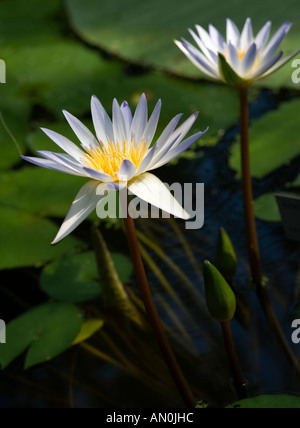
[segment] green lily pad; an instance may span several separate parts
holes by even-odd
[[[293,396],[287,395],[264,395],[249,399],[243,400],[232,405],[228,406],[228,408],[242,408],[246,409],[261,408],[267,409],[265,408],[279,409],[277,408],[286,409],[291,409],[300,408],[300,397]]]
[[[59,246],[53,247],[50,245],[58,231],[58,227],[51,221],[20,211],[0,205],[0,221],[1,225],[0,232],[0,243],[1,250],[0,269],[9,269],[30,266],[40,266],[46,262],[57,258],[75,247],[80,245],[80,241],[71,236],[65,239]]]
[[[225,34],[225,19],[228,15],[242,28],[248,15],[252,18],[255,31],[259,30],[269,18],[274,23],[274,31],[284,22],[288,20],[294,22],[296,17],[300,15],[300,5],[298,0],[287,0],[284,10],[274,7],[273,0],[265,0],[263,4],[258,0],[254,0],[244,4],[242,8],[237,7],[237,0],[229,0],[222,4],[217,0],[190,0],[184,8],[180,0],[154,0],[148,4],[142,3],[137,0],[129,0],[125,3],[120,0],[118,1],[102,3],[97,0],[64,0],[73,29],[87,42],[123,59],[138,64],[164,70],[184,76],[195,77],[205,77],[200,71],[190,63],[174,44],[173,40],[183,37],[190,38],[188,30],[196,24],[206,27],[212,23]],[[265,84],[271,86],[292,85],[290,66],[286,65],[283,71],[278,71],[275,78],[266,79]],[[300,30],[299,25],[295,25],[283,44],[286,53],[290,53],[299,48]]]
[[[278,205],[276,199],[275,194],[273,193],[269,193],[260,197],[254,201],[254,206],[255,214],[256,218],[257,218],[264,221],[273,222],[281,222],[281,217]]]
[[[7,172],[0,174],[0,204],[40,216],[65,217],[76,195],[81,187],[87,179],[76,177],[42,168],[29,166],[14,172]]]
[[[298,112],[300,107],[300,100],[297,99],[284,104],[277,110],[269,113],[257,120],[251,125],[250,132],[250,148],[252,177],[262,178],[284,165],[288,165],[292,160],[300,154],[300,145],[298,140],[299,128],[299,122],[296,112]],[[240,145],[238,140],[232,148],[229,163],[230,167],[237,172],[238,177],[241,177],[241,168]]]
[[[0,364],[3,369],[7,367],[12,361],[28,349],[25,364],[25,369],[41,363],[49,361],[67,350],[77,336],[81,328],[83,320],[79,309],[74,305],[67,303],[48,303],[30,310],[8,324],[6,333],[7,337],[7,343],[0,347]]]
[[[80,331],[78,335],[72,344],[73,346],[81,343],[87,340],[100,330],[103,326],[104,324],[104,320],[102,319],[91,319],[84,322]]]
[[[90,300],[101,295],[101,284],[98,279],[98,274],[94,252],[86,252],[74,255],[66,255],[45,267],[41,275],[40,281],[42,290],[50,296],[58,300],[73,302],[82,302]],[[132,272],[132,265],[129,258],[121,254],[111,254],[112,258],[120,278],[123,283],[128,283]]]

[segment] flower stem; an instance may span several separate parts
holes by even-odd
[[[187,408],[195,408],[196,402],[189,386],[183,374],[164,331],[157,311],[154,303],[148,282],[141,256],[137,239],[134,221],[128,213],[128,207],[127,209],[127,215],[124,220],[130,252],[134,267],[137,280],[144,304],[145,308],[158,343],[166,363],[166,364],[183,399]]]
[[[249,140],[249,113],[248,88],[242,88],[239,90],[240,96],[241,128],[241,147],[242,169],[243,198],[244,204],[244,212],[249,259],[252,273],[252,278],[257,288],[257,293],[260,303],[271,328],[281,344],[297,373],[300,374],[300,365],[283,331],[272,305],[270,297],[267,290],[263,284],[263,277],[257,233],[254,212],[250,161]]]
[[[248,398],[248,395],[246,387],[246,383],[242,373],[241,369],[237,355],[235,345],[233,340],[231,328],[230,321],[221,323],[225,346],[228,358],[233,375],[235,385],[238,395],[239,399],[242,400]]]
[[[248,252],[253,281],[258,286],[262,285],[263,280],[258,239],[257,234],[255,221],[253,201],[253,193],[251,175],[249,143],[249,114],[248,91],[247,87],[240,89],[241,128],[241,148],[242,170],[243,201],[244,205],[244,214],[245,218]]]

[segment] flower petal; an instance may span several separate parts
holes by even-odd
[[[230,41],[228,45],[229,59],[229,63],[232,68],[238,73],[240,72],[240,65],[241,65],[238,53],[236,48]]]
[[[133,136],[135,145],[136,147],[138,143],[140,143],[146,127],[148,118],[148,111],[147,100],[145,94],[142,94],[135,112],[132,123],[130,132],[131,136]]]
[[[113,141],[113,132],[112,123],[110,118],[106,111],[97,97],[93,96],[91,100],[91,110],[93,122],[95,130],[98,140],[102,142],[103,144],[107,145],[109,141]]]
[[[116,148],[118,143],[119,144],[122,149],[124,146],[124,139],[126,142],[127,138],[127,133],[125,124],[124,119],[118,102],[115,98],[113,101],[113,119],[112,124],[113,122],[114,141]]]
[[[127,101],[124,101],[120,107],[122,115],[124,120],[125,126],[127,132],[127,136],[126,138],[129,143],[131,140],[130,132],[132,121],[132,113]]]
[[[250,18],[247,18],[244,28],[241,35],[240,44],[240,48],[242,52],[243,52],[249,49],[250,46],[253,42],[253,32],[252,23]]]
[[[261,61],[263,61],[268,62],[273,55],[277,50],[291,28],[293,23],[287,22],[286,23],[282,25],[273,37],[265,49],[262,54]]]
[[[260,67],[252,76],[252,78],[257,78],[264,74],[264,73],[273,67],[280,59],[283,55],[283,51],[280,51],[279,53],[266,64]]]
[[[63,239],[68,235],[74,231],[89,215],[96,207],[101,197],[96,194],[96,191],[99,186],[103,186],[103,189],[105,189],[105,185],[93,180],[84,184],[84,185],[79,192],[76,197],[61,227],[57,235],[52,243],[52,245],[56,244]]]
[[[227,20],[227,43],[230,43],[238,49],[239,47],[240,37],[240,33],[236,25],[232,20],[228,19]]]
[[[83,147],[91,150],[96,147],[99,148],[99,146],[98,142],[94,136],[86,126],[74,116],[66,111],[64,110],[63,112],[69,124],[80,141]]]
[[[174,197],[167,188],[157,177],[152,174],[144,173],[132,181],[128,186],[129,191],[135,195],[139,198],[156,207],[177,217],[187,220],[191,217],[183,208]]]
[[[208,132],[209,128],[208,128],[203,132],[199,132],[197,133],[185,140],[179,145],[173,149],[169,151],[163,159],[161,159],[159,163],[154,165],[155,166],[151,166],[151,169],[155,169],[160,167],[164,165],[172,160],[181,154],[189,148],[189,147],[206,133]]]
[[[200,38],[193,30],[189,29],[189,31],[195,41],[200,49],[207,58],[215,65],[219,64],[218,63],[218,57],[215,52],[214,52],[207,47]]]
[[[147,142],[148,147],[149,147],[154,137],[157,127],[160,115],[161,107],[162,103],[160,99],[156,105],[143,133],[142,137],[142,141]]]
[[[209,27],[209,32],[212,40],[216,46],[218,51],[219,52],[224,53],[224,48],[225,50],[226,43],[223,37],[220,33],[214,26],[210,24]]]
[[[137,175],[140,174],[144,173],[148,168],[151,163],[156,152],[158,148],[158,146],[156,142],[154,145],[148,152],[139,166],[136,172]]]
[[[40,158],[23,156],[19,156],[23,159],[33,164],[47,169],[51,169],[51,170],[77,176],[86,176],[86,174],[81,174],[69,168],[57,163],[57,162],[51,160]]]
[[[269,38],[271,30],[272,25],[271,21],[268,21],[260,31],[257,35],[255,39],[255,42],[257,46],[257,49],[260,50],[264,48]]]
[[[69,155],[61,153],[56,153],[48,151],[37,151],[37,153],[47,159],[55,162],[59,164],[76,172],[81,175],[86,176],[81,164],[78,163]]]
[[[71,156],[79,162],[84,154],[75,144],[65,137],[53,131],[43,128],[40,129],[61,148],[67,153]]]
[[[253,43],[245,55],[241,63],[241,75],[245,77],[246,76],[252,71],[255,61],[257,57],[257,48],[255,43]]]
[[[274,64],[267,72],[260,76],[261,79],[270,75],[282,67],[287,63],[293,58],[300,53],[300,49],[299,49],[292,54],[286,57],[285,57]]]
[[[183,114],[178,114],[171,120],[160,136],[156,142],[156,144],[159,150],[165,143],[166,143],[176,127]]]
[[[136,172],[136,168],[134,164],[129,160],[124,160],[121,165],[121,166],[119,170],[119,181],[129,182],[134,176]]]
[[[216,68],[215,70],[211,64],[210,64],[208,59],[206,59],[204,55],[192,45],[183,39],[183,43],[181,42],[175,42],[177,45],[193,64],[206,74],[207,74],[211,77],[218,79],[218,74]]]
[[[100,171],[91,168],[85,167],[82,169],[92,178],[99,181],[107,183],[108,182],[113,181],[113,178],[109,175]]]
[[[213,41],[211,37],[205,29],[199,25],[196,25],[196,28],[200,37],[200,38],[207,48],[216,53],[217,53],[218,50],[217,47]]]

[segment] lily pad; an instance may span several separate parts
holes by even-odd
[[[41,275],[40,281],[42,290],[50,296],[58,300],[73,302],[82,302],[90,300],[101,295],[101,284],[98,279],[98,274],[94,252],[86,252],[74,255],[67,255],[45,267]],[[111,254],[112,258],[120,278],[123,283],[128,283],[132,272],[132,265],[129,258],[121,254]]]
[[[253,123],[250,130],[250,147],[252,176],[258,178],[262,178],[284,165],[288,165],[292,160],[300,154],[300,145],[298,140],[299,130],[299,122],[297,114],[300,108],[300,100],[298,99],[283,104],[279,109],[267,114]],[[231,168],[237,171],[238,177],[241,177],[241,168],[240,145],[238,140],[232,148],[229,164]]]
[[[257,218],[264,221],[273,222],[281,222],[281,217],[278,205],[276,199],[275,194],[273,193],[268,193],[255,200],[254,204],[255,214],[256,218]]]
[[[228,406],[228,408],[240,408],[249,409],[258,408],[287,409],[291,409],[300,408],[300,397],[293,396],[287,395],[264,395],[249,399],[243,400],[232,405]]]
[[[104,320],[102,319],[91,319],[84,322],[80,331],[78,335],[72,344],[73,346],[81,343],[87,340],[100,330],[103,326],[104,324]]]
[[[7,342],[5,346],[1,346],[0,351],[0,364],[4,370],[12,361],[28,349],[25,364],[25,369],[41,363],[49,361],[67,350],[77,336],[81,328],[83,320],[79,309],[74,305],[67,303],[48,303],[30,310],[8,324],[6,333],[7,335]]]
[[[274,30],[287,20],[294,22],[296,16],[300,15],[300,5],[298,0],[287,0],[284,9],[274,7],[273,0],[265,0],[262,5],[261,0],[256,0],[243,4],[242,8],[237,7],[237,0],[229,0],[222,4],[217,0],[190,0],[184,8],[181,0],[154,0],[146,4],[136,0],[128,0],[126,3],[120,0],[103,3],[96,0],[65,0],[66,9],[68,12],[73,29],[86,42],[121,58],[134,63],[191,77],[205,77],[196,67],[192,65],[173,43],[174,38],[184,37],[189,38],[188,29],[197,24],[207,27],[211,22],[225,34],[225,17],[230,17],[241,27],[244,23],[247,16],[252,18],[255,31],[259,30],[265,23],[267,19],[272,19],[274,26]],[[264,84],[273,86],[292,85],[290,68],[287,64],[283,71],[277,71],[275,79],[271,78],[266,80]],[[296,24],[284,43],[284,48],[287,53],[291,52],[299,48],[300,28]]]
[[[50,244],[58,231],[58,227],[51,221],[20,211],[0,205],[0,222],[2,226],[0,229],[0,243],[1,250],[0,269],[9,269],[30,266],[40,266],[46,262],[57,258],[75,247],[80,245],[80,241],[71,236],[65,239],[59,246],[53,247]]]

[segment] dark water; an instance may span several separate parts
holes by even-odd
[[[237,127],[228,131],[216,148],[203,148],[204,156],[192,161],[183,160],[175,167],[166,168],[158,172],[159,177],[167,182],[176,181],[192,183],[205,182],[205,227],[198,231],[184,231],[184,223],[176,222],[187,242],[185,250],[171,223],[163,220],[139,221],[137,227],[161,249],[184,274],[180,276],[151,249],[149,254],[172,285],[185,311],[164,291],[155,274],[148,267],[148,275],[160,314],[171,330],[170,337],[178,353],[181,364],[189,380],[199,397],[215,405],[223,405],[237,399],[232,385],[230,372],[222,344],[222,338],[219,325],[210,319],[203,303],[203,285],[201,275],[202,262],[206,259],[214,261],[217,236],[220,227],[225,227],[231,237],[239,258],[239,267],[234,285],[244,300],[246,318],[250,316],[247,329],[239,320],[233,320],[232,327],[243,371],[249,382],[248,388],[251,394],[266,392],[283,392],[300,393],[300,378],[295,375],[284,353],[271,332],[261,309],[255,292],[249,285],[249,271],[244,234],[241,186],[228,166],[229,149],[238,131]],[[128,372],[101,361],[83,350],[76,348],[50,363],[26,372],[22,370],[22,357],[1,375],[0,407],[29,407],[33,408],[54,407],[147,407],[180,406],[181,403],[163,365],[162,370],[169,386],[166,391],[150,387]],[[280,322],[289,339],[292,333],[291,322],[296,317],[294,310],[300,298],[300,245],[286,240],[281,224],[258,221],[258,231],[264,272],[269,278],[269,291]],[[0,278],[1,307],[4,319],[10,320],[27,308],[45,300],[45,296],[38,291],[38,271],[29,269],[18,271],[1,273]],[[254,192],[256,197],[267,192],[282,190],[286,181],[292,181],[300,174],[300,157],[289,165],[281,168],[262,180],[254,180]],[[140,358],[141,344],[153,339],[147,334],[139,332],[141,343],[127,325],[125,333],[132,349],[128,352],[128,344],[123,342],[108,322],[105,331],[133,364],[147,363],[147,349]],[[284,100],[292,98],[293,94],[288,92],[274,93],[263,90],[251,108],[251,118],[258,117],[275,108]],[[163,302],[167,302],[190,335],[193,345],[182,346],[176,342],[176,335],[184,339],[166,309]],[[126,241],[121,232],[103,230],[105,237],[113,249],[126,251]],[[94,345],[113,353],[106,340],[99,336],[94,339]],[[108,313],[107,317],[123,328],[123,321],[116,314]],[[300,357],[300,346],[294,346],[295,353]],[[135,290],[134,277],[128,291]],[[86,224],[77,233],[85,233]],[[149,379],[156,378],[149,370]],[[190,257],[189,250],[193,253],[194,261]],[[193,284],[192,290],[189,281]]]

